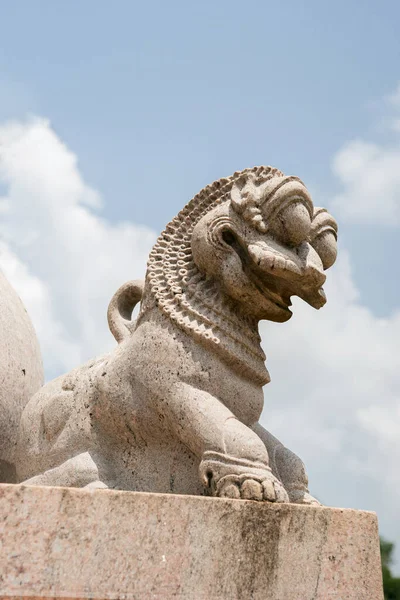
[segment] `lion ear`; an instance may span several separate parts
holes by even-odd
[[[250,198],[255,198],[256,192],[255,177],[253,173],[243,173],[234,183],[231,192],[231,199],[234,209],[241,214],[248,204]]]

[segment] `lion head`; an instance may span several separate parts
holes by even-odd
[[[281,322],[288,320],[292,314],[290,309],[292,296],[298,296],[315,308],[320,308],[326,303],[326,297],[322,287],[326,278],[324,271],[335,262],[337,250],[337,224],[326,210],[314,207],[310,196],[304,184],[296,177],[286,177],[278,172],[271,177],[259,176],[251,172],[246,172],[233,183],[229,199],[205,214],[194,227],[191,246],[195,263],[204,274],[215,279],[229,297],[234,299],[247,312],[258,318]]]

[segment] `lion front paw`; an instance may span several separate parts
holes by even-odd
[[[206,452],[200,466],[200,472],[203,482],[212,496],[240,499],[275,502],[289,502],[288,494],[281,483],[272,473],[268,466],[242,459],[238,459],[218,453]]]

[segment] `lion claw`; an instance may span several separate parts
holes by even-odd
[[[235,499],[242,499],[258,501],[278,502],[279,503],[289,502],[289,498],[281,483],[272,475],[264,479],[255,478],[244,474],[240,476],[234,475],[229,475],[222,478],[216,486],[215,491],[216,496]]]

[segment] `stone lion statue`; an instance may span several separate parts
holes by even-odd
[[[194,197],[167,226],[150,253],[145,281],[131,281],[122,286],[112,298],[108,312],[109,326],[118,343],[114,351],[46,384],[30,400],[22,413],[16,462],[18,480],[27,484],[109,488],[140,491],[198,494],[276,502],[318,503],[309,492],[303,462],[258,423],[263,406],[263,386],[270,380],[257,326],[262,319],[285,323],[291,316],[291,296],[298,296],[317,309],[325,305],[324,271],[336,261],[337,225],[325,209],[315,208],[305,185],[296,177],[286,177],[277,169],[263,166],[243,170],[207,186]],[[140,302],[139,318],[132,320],[132,309]]]

